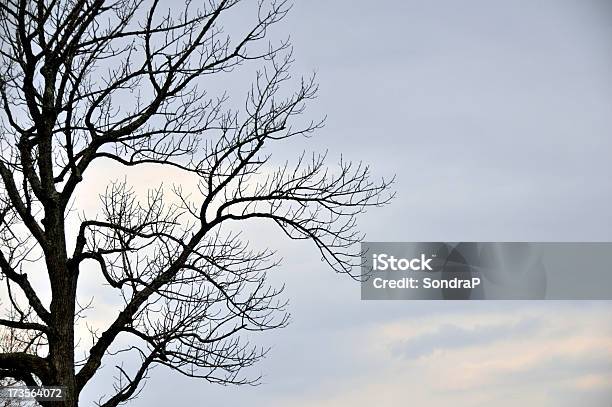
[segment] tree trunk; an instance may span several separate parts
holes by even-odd
[[[49,359],[54,383],[49,385],[66,386],[66,401],[53,403],[53,405],[69,407],[76,407],[78,403],[78,394],[75,379],[74,325],[75,313],[76,286],[77,276],[68,268],[63,219],[63,212],[59,208],[55,208],[46,215],[45,221],[48,241],[51,248],[50,252],[46,254],[46,261],[51,283],[52,298],[50,306],[52,333],[49,339]]]

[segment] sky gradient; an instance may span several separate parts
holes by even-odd
[[[609,177],[612,172],[612,3],[605,1],[413,1],[298,1],[287,19],[272,33],[280,38],[290,33],[295,50],[295,74],[317,72],[321,95],[308,111],[310,117],[328,116],[326,127],[309,139],[282,146],[276,153],[279,161],[293,158],[302,150],[329,151],[329,157],[362,160],[372,165],[375,176],[397,175],[397,199],[388,207],[371,211],[361,218],[362,229],[371,241],[612,241],[612,184]],[[285,283],[293,321],[288,328],[255,336],[255,342],[273,347],[267,359],[253,368],[253,375],[264,374],[259,387],[220,387],[170,374],[156,367],[135,406],[191,405],[272,407],[459,406],[609,407],[612,400],[612,308],[611,302],[361,302],[358,283],[325,268],[312,245],[287,241],[272,228],[258,224],[245,227],[245,233],[256,243],[274,246],[284,258],[283,266],[272,274],[275,284]],[[95,213],[101,184],[125,175],[119,167],[106,163],[92,169],[74,207]],[[193,185],[171,173],[145,168],[131,172],[126,178],[141,193],[163,181]],[[89,278],[78,288],[84,297],[97,295],[96,312],[89,317],[92,324],[114,314],[114,300],[98,294],[99,279]],[[109,388],[112,364],[105,362],[105,373],[86,388],[85,402]],[[231,83],[223,81],[211,85],[221,90]]]

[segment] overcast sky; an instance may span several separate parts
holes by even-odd
[[[369,162],[377,176],[397,175],[397,199],[389,207],[367,213],[360,222],[370,241],[612,241],[612,159],[612,2],[576,0],[500,1],[428,1],[300,0],[275,34],[290,34],[295,47],[296,73],[318,72],[320,96],[308,113],[314,117],[328,115],[327,126],[312,138],[280,151],[290,159],[302,148]],[[255,337],[259,344],[273,346],[268,358],[252,369],[265,376],[259,388],[221,387],[174,375],[158,367],[134,406],[192,405],[273,407],[278,406],[459,406],[611,406],[612,386],[612,302],[362,302],[357,282],[326,269],[310,245],[286,241],[269,229],[245,232],[278,248],[285,261],[272,280],[286,283],[293,323],[287,328]],[[127,179],[142,189],[173,173],[139,172]],[[95,204],[95,184],[82,191],[84,206]],[[102,379],[87,387],[86,401],[107,384]],[[120,170],[106,167],[95,169],[97,182]],[[98,283],[92,278],[83,289]]]

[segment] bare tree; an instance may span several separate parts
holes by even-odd
[[[290,76],[291,50],[287,40],[276,45],[265,40],[270,27],[284,18],[290,8],[284,0],[255,3],[236,0],[187,1],[172,9],[155,0],[0,0],[0,71],[1,117],[0,264],[8,310],[0,325],[25,332],[36,344],[36,352],[0,352],[0,373],[27,384],[66,385],[66,402],[41,404],[77,406],[80,393],[109,355],[136,354],[141,362],[130,372],[119,365],[114,394],[100,399],[101,406],[115,406],[136,396],[150,368],[157,365],[211,382],[241,384],[257,382],[242,371],[260,359],[266,352],[250,344],[243,333],[282,327],[288,322],[280,292],[266,284],[266,272],[278,263],[272,250],[255,250],[228,226],[252,218],[274,223],[291,239],[307,239],[316,245],[324,261],[336,271],[350,273],[359,260],[357,243],[362,239],[355,226],[356,216],[368,207],[387,203],[389,181],[372,182],[367,165],[343,161],[329,170],[324,155],[303,155],[283,165],[272,165],[270,146],[315,131],[322,123],[300,121],[306,103],[317,95],[315,78],[295,80]],[[173,199],[166,199],[161,189],[151,191],[142,202],[125,182],[110,183],[102,197],[103,211],[96,219],[81,216],[73,245],[66,224],[76,190],[95,161],[111,160],[127,169],[143,165],[170,166],[198,179],[200,196],[189,196],[176,186]],[[120,293],[125,303],[104,330],[91,332],[92,344],[82,359],[76,356],[75,322],[87,307],[80,307],[77,294],[78,277],[88,278],[101,272],[109,287]],[[239,110],[227,108],[229,96],[209,96],[205,89],[212,78],[232,72],[248,62],[257,64],[258,70]],[[251,25],[236,24],[236,34],[225,34],[221,22],[240,7],[253,7]],[[44,280],[48,293],[36,288]]]

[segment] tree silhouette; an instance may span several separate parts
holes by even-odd
[[[266,352],[249,344],[242,333],[280,328],[288,322],[280,292],[266,284],[266,272],[278,263],[272,250],[254,250],[227,226],[254,218],[274,223],[288,238],[311,240],[331,269],[348,274],[359,261],[359,235],[354,218],[368,207],[387,203],[389,181],[372,182],[367,165],[341,161],[338,167],[328,168],[324,155],[301,155],[283,165],[272,164],[270,145],[312,133],[323,123],[299,121],[307,103],[317,95],[315,78],[293,80],[290,74],[292,59],[289,41],[273,45],[265,39],[270,27],[284,18],[290,7],[284,0],[255,3],[227,0],[160,4],[160,0],[0,0],[0,78],[1,108],[0,270],[4,285],[2,327],[23,331],[36,351],[0,352],[0,379],[9,377],[30,385],[66,385],[67,401],[40,404],[76,406],[82,390],[100,368],[105,355],[136,354],[141,362],[131,373],[119,365],[115,393],[100,400],[102,406],[115,406],[137,395],[150,368],[157,365],[211,382],[241,384],[257,382],[241,371],[259,360]],[[171,167],[198,179],[199,196],[193,197],[176,187],[174,199],[167,199],[161,189],[151,190],[142,202],[125,182],[110,183],[102,197],[103,211],[97,218],[80,217],[73,243],[66,222],[78,187],[95,161],[110,160],[130,171],[135,166]],[[124,301],[105,330],[91,332],[91,344],[82,358],[76,356],[75,323],[88,307],[78,305],[77,282],[98,272]],[[260,64],[240,109],[228,108],[229,96],[209,96],[205,89],[212,79],[238,69],[247,63]],[[242,20],[232,35],[224,33],[221,22],[239,7],[254,7],[249,27]]]

